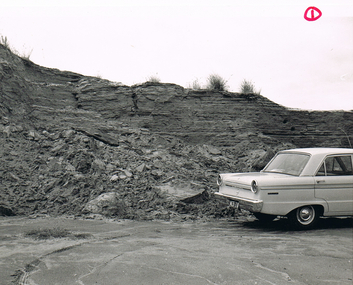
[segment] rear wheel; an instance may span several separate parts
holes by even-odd
[[[315,208],[314,206],[309,205],[307,206],[299,207],[288,214],[288,217],[291,223],[295,228],[300,229],[309,229],[313,227],[317,223],[319,216],[318,212]]]
[[[260,221],[266,223],[271,222],[278,216],[268,214],[260,213],[253,213],[254,216]]]

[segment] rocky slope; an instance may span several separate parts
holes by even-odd
[[[157,218],[219,216],[234,214],[224,203],[215,200],[213,195],[217,172],[258,170],[266,163],[276,150],[290,147],[327,146],[348,147],[353,140],[353,112],[315,112],[291,110],[277,104],[260,95],[187,89],[174,84],[150,83],[128,86],[101,79],[39,66],[28,60],[19,58],[0,44],[0,130],[1,156],[0,213],[5,214],[78,214],[97,213],[128,218]],[[185,192],[194,197],[185,199]]]

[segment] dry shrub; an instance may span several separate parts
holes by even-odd
[[[257,91],[255,90],[255,86],[252,82],[245,79],[244,79],[241,84],[240,87],[240,93],[243,94],[255,94],[260,95],[260,91]]]
[[[146,82],[153,83],[160,83],[161,81],[159,77],[154,75],[151,76],[150,75],[147,79],[146,77]]]
[[[227,85],[226,87],[227,81],[220,76],[216,74],[212,74],[208,77],[207,82],[208,80],[208,89],[213,90],[222,91],[226,91],[227,89]]]

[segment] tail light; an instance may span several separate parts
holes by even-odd
[[[251,183],[251,191],[256,194],[259,190],[258,187],[258,186],[255,180],[254,179]]]
[[[221,175],[218,175],[217,181],[217,185],[220,186],[221,186],[223,182],[222,179]]]

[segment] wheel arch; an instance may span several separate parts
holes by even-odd
[[[304,203],[302,204],[297,206],[288,212],[285,216],[286,216],[292,213],[298,209],[299,208],[306,206],[310,206],[314,207],[316,211],[319,216],[323,216],[325,212],[325,206],[321,204],[314,204],[308,203]]]
[[[290,223],[295,229],[302,230],[311,229],[316,226],[319,220],[320,216],[322,216],[324,211],[324,209],[322,205],[318,205],[306,204],[308,205],[301,206],[293,210],[289,213],[288,212],[287,217]]]

